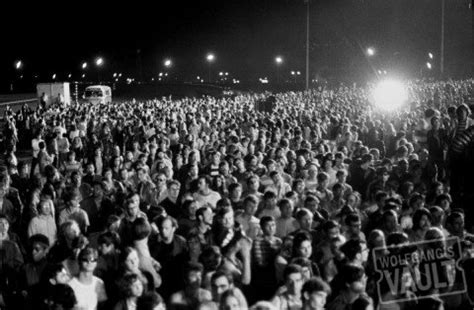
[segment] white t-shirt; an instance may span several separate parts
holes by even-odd
[[[193,194],[194,199],[195,199],[198,206],[198,208],[206,205],[207,203],[213,209],[217,208],[216,207],[217,201],[221,199],[221,195],[217,192],[210,190],[209,194],[207,195],[202,195],[201,193],[197,192]]]
[[[83,284],[79,282],[77,278],[73,278],[69,283],[75,294],[77,300],[77,304],[75,309],[82,310],[96,310],[99,302],[107,301],[107,297],[104,284],[104,282],[100,278],[93,276],[91,284]]]

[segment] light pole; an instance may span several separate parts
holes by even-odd
[[[17,60],[14,64],[15,69],[19,72],[20,72],[23,66],[23,64],[21,60]],[[13,92],[14,83],[16,79],[16,73],[14,77],[14,78],[11,84],[10,85],[10,90]]]
[[[283,62],[283,58],[280,56],[276,56],[275,58],[275,62],[277,66],[277,82],[279,85],[280,81],[280,67]]]
[[[310,89],[309,88],[309,45],[310,17],[310,0],[305,0],[307,6],[306,11],[306,60],[305,87],[306,90]]]
[[[99,85],[101,81],[100,74],[100,67],[102,67],[104,62],[103,58],[102,57],[98,57],[95,62],[96,65],[98,69],[97,68],[98,75],[98,79]]]
[[[173,64],[171,60],[172,59],[166,58],[168,59],[165,59],[163,63],[166,69],[167,67],[168,71],[172,66]]]
[[[441,77],[443,77],[444,73],[444,59],[445,31],[445,0],[441,0],[441,29],[440,58],[440,69]]]
[[[215,58],[215,55],[211,53],[209,53],[208,55],[207,53],[206,59],[208,63],[208,80],[210,84],[211,81],[211,63],[214,62]]]

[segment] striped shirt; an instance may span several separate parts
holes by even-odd
[[[264,267],[269,266],[269,264],[272,264],[280,248],[282,243],[281,239],[277,237],[272,237],[270,240],[269,238],[262,236],[256,238],[253,245],[252,252],[254,261],[257,266]]]

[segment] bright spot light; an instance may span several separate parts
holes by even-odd
[[[299,71],[297,71],[297,75],[300,75],[302,73]]]
[[[283,58],[281,56],[277,56],[275,59],[275,61],[277,64],[281,64],[283,62]]]
[[[382,74],[382,71],[380,70],[376,71],[379,73],[377,74]]]
[[[82,78],[85,78],[85,74],[84,75],[83,73]]]
[[[72,74],[70,74],[69,73],[68,78],[71,78],[72,76]]]
[[[104,61],[102,57],[100,57],[96,59],[96,64],[97,66],[101,66],[102,65]]]
[[[398,81],[394,80],[385,80],[380,82],[376,85],[372,91],[372,99],[375,106],[381,109],[386,111],[390,111],[395,110],[400,107],[405,103],[408,98],[408,93],[406,88],[404,84]]]
[[[170,67],[172,64],[171,60],[170,59],[166,59],[164,62],[164,64],[166,67]]]
[[[432,59],[434,58],[434,56],[431,52],[429,53],[428,54],[429,58]]]
[[[117,75],[117,73],[114,73],[113,75],[114,79]]]
[[[295,75],[295,71],[291,71],[291,75]]]
[[[53,74],[52,77],[53,81],[56,77],[56,74]]]
[[[225,72],[225,76],[228,76],[230,74],[227,72]]]
[[[84,62],[82,65],[82,69],[86,69],[88,64],[86,63],[88,62]]]
[[[207,61],[210,62],[214,61],[215,57],[214,54],[210,53],[212,54],[208,54],[206,57]]]
[[[375,49],[371,47],[370,46],[367,50],[367,54],[370,56],[376,55],[375,54]]]
[[[427,62],[426,65],[428,69],[432,69],[432,66],[430,62]]]
[[[223,76],[223,72],[219,72],[219,76]]]
[[[163,73],[161,71],[159,74],[159,77],[162,77],[163,75]]]
[[[15,67],[16,69],[20,69],[22,65],[22,63],[20,60],[15,63]]]

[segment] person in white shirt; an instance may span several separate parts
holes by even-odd
[[[217,192],[211,190],[209,186],[211,182],[208,176],[203,175],[198,178],[198,191],[192,195],[198,204],[198,208],[204,206],[208,205],[214,210],[216,206],[217,201],[221,199],[221,195]]]
[[[97,250],[87,245],[80,253],[78,257],[79,267],[80,271],[78,276],[73,278],[69,283],[76,296],[77,302],[75,309],[84,310],[96,310],[99,304],[107,301],[107,295],[105,289],[104,282],[99,278],[93,275],[93,273],[97,266],[98,254]]]

